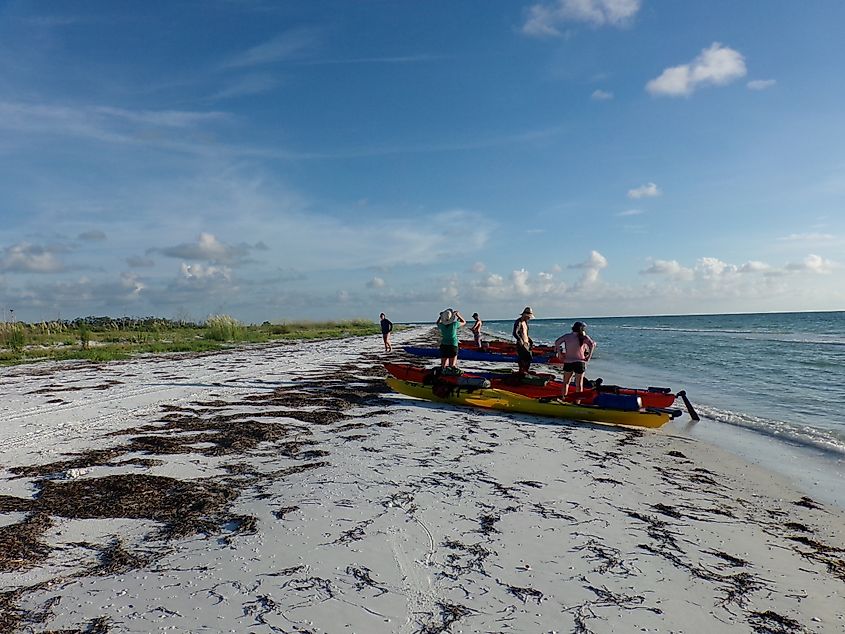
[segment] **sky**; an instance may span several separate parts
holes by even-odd
[[[198,321],[219,313],[249,322],[390,317],[394,321],[433,321],[446,306],[489,319],[515,318],[529,304],[538,318],[845,309],[845,36],[845,3],[835,0],[765,2],[644,0],[327,1],[213,0],[144,2],[17,0],[0,2],[0,305],[4,319],[36,321],[92,315],[155,316]]]

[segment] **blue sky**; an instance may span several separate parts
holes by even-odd
[[[397,321],[433,320],[446,305],[489,318],[513,318],[528,304],[539,317],[844,309],[845,305],[845,40],[845,4],[837,0],[767,2],[636,0],[473,1],[460,2],[207,0],[192,2],[2,2],[0,15],[0,308],[28,321],[105,314],[201,319],[222,312],[248,322],[388,316]]]

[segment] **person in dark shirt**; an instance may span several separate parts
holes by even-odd
[[[380,313],[380,323],[384,344],[384,349],[386,353],[392,351],[392,345],[390,342],[390,334],[393,329],[393,323],[387,319],[385,313]]]
[[[533,345],[533,341],[528,334],[529,330],[528,321],[534,317],[534,313],[530,307],[526,307],[519,318],[514,322],[513,335],[516,340],[516,344],[518,361],[518,373],[523,376],[528,374],[533,357],[531,351]]]

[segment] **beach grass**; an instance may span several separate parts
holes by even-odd
[[[177,321],[153,317],[141,318],[125,318],[91,317],[69,321],[0,323],[0,365],[10,365],[45,360],[83,359],[98,362],[127,358],[139,354],[156,354],[215,351],[236,345],[265,343],[280,340],[313,340],[375,335],[380,333],[379,324],[365,320],[325,321],[318,322],[298,321],[275,323],[245,324],[227,315],[214,315],[202,322]]]

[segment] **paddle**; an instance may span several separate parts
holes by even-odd
[[[700,417],[696,412],[688,398],[685,391],[684,390],[677,392],[677,396],[681,397],[685,405],[692,421],[700,421]]]

